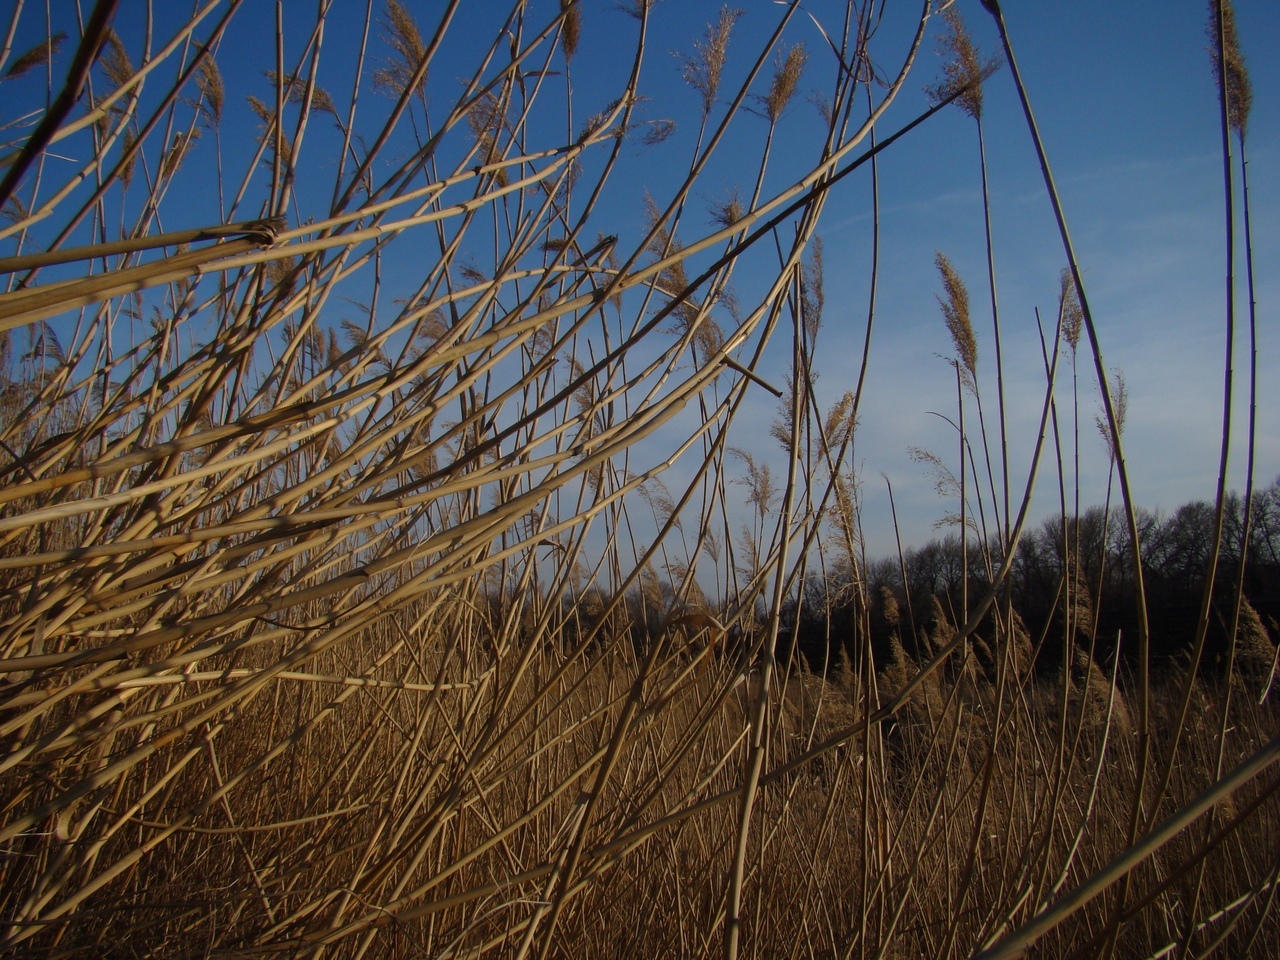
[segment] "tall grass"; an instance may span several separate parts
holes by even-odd
[[[925,113],[885,136],[885,119],[939,18],[923,1],[905,54],[890,68],[877,48],[878,5],[850,1],[837,24],[790,2],[758,49],[740,49],[728,7],[679,55],[698,130],[678,185],[607,235],[627,151],[653,149],[673,128],[646,100],[652,3],[512,5],[482,38],[457,0],[430,19],[412,4],[367,2],[358,41],[333,29],[329,2],[311,13],[210,0],[170,34],[131,46],[113,3],[99,0],[77,38],[13,49],[28,6],[15,5],[0,60],[4,84],[43,74],[51,94],[32,130],[3,147],[0,325],[0,943],[10,955],[567,956],[1044,956],[1261,955],[1275,939],[1278,723],[1247,677],[1153,676],[1143,629],[1135,678],[1097,649],[1095,585],[1065,564],[1057,617],[1042,637],[1028,636],[1006,589],[1041,464],[1065,472],[1057,421],[1059,358],[1087,330],[1140,579],[1140,541],[1095,324],[1040,140],[1035,138],[1072,270],[1046,344],[1033,467],[1020,496],[1010,475],[994,257],[986,218],[999,423],[989,444],[967,291],[941,253],[944,318],[957,340],[959,529],[988,574],[927,624],[868,594],[853,447],[864,382],[824,411],[814,387],[825,300],[818,222],[831,187],[954,102],[977,120],[986,199],[980,85],[994,80],[953,9],[946,11],[953,65]],[[823,85],[824,132],[803,169],[772,149],[804,76]],[[257,95],[231,103],[223,73],[231,24],[275,40]],[[753,187],[692,214],[740,127],[756,132]],[[781,467],[739,447],[748,401],[773,394]],[[605,42],[630,64],[609,96],[574,82],[575,57]],[[809,664],[794,641],[805,605],[827,618],[829,660]],[[188,223],[191,190],[216,198],[216,223]],[[1004,55],[1036,132],[1004,21]],[[874,616],[894,633],[886,659],[871,641]],[[970,443],[966,397],[978,406],[981,444]],[[1036,662],[1057,631],[1062,664]],[[763,362],[770,349],[788,358],[784,378]],[[855,613],[845,633],[831,616],[840,603]],[[466,55],[469,76],[440,78]]]

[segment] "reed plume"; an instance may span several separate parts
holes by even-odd
[[[808,53],[803,43],[797,43],[787,50],[784,57],[780,49],[775,57],[774,72],[770,82],[770,88],[763,100],[766,114],[771,124],[776,124],[789,103],[793,99],[808,59]]]
[[[49,66],[67,38],[67,33],[60,31],[50,35],[46,40],[33,46],[15,58],[0,78],[0,82],[17,78],[40,66]]]
[[[1241,136],[1245,135],[1252,104],[1252,89],[1236,29],[1234,6],[1231,0],[1210,0],[1207,32],[1210,40],[1209,49],[1214,78],[1220,89],[1225,85],[1228,104],[1229,125]],[[1219,6],[1222,14],[1219,19]]]
[[[977,344],[970,319],[968,290],[949,260],[941,251],[935,254],[935,263],[942,281],[945,295],[937,298],[942,310],[946,326],[956,351],[956,359],[967,374],[970,384],[976,382]]]
[[[414,78],[426,56],[426,52],[417,23],[406,7],[398,0],[385,0],[384,37],[392,51],[392,56],[383,60],[382,65],[374,70],[373,79],[375,87],[393,96],[401,96],[413,85],[411,92],[426,102],[426,75],[425,70],[415,85]]]
[[[572,59],[577,50],[580,38],[582,25],[581,14],[581,0],[560,0],[560,5],[563,15],[561,41],[563,51],[567,62]]]
[[[944,79],[925,89],[931,102],[940,103],[959,92],[955,102],[966,114],[975,119],[981,119],[983,107],[983,84],[1002,64],[998,57],[983,58],[972,40],[956,5],[948,5],[943,14],[947,29],[938,42],[939,53],[943,56]]]
[[[717,22],[709,25],[703,38],[694,41],[694,53],[690,55],[680,55],[683,79],[701,95],[703,117],[709,114],[718,97],[723,71],[727,61],[729,40],[734,26],[741,15],[741,11],[733,9],[726,5],[721,9]]]

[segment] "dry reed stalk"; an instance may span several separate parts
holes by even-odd
[[[1047,351],[1040,430],[1021,503],[1003,493],[1004,552],[956,630],[940,621],[927,657],[875,664],[852,456],[862,385],[824,411],[814,386],[824,298],[817,226],[830,189],[952,101],[968,109],[979,94],[972,70],[893,136],[873,137],[910,73],[932,16],[925,2],[890,84],[870,82],[874,5],[850,3],[836,39],[791,2],[730,89],[732,10],[722,12],[685,66],[702,118],[684,176],[630,241],[587,234],[642,124],[651,4],[630,4],[632,61],[612,103],[577,130],[571,117],[592,103],[564,79],[566,134],[540,121],[566,64],[602,36],[574,2],[494,13],[490,37],[467,37],[456,0],[427,25],[407,3],[368,4],[359,50],[342,47],[324,5],[313,20],[247,24],[274,33],[275,62],[245,107],[215,58],[253,5],[201,6],[146,58],[112,33],[93,79],[110,92],[60,117],[7,158],[19,201],[0,323],[32,334],[20,376],[4,361],[0,442],[1,943],[7,951],[86,956],[131,950],[327,956],[556,954],[959,955],[1043,929],[1048,950],[1081,931],[1145,924],[1178,893],[1158,877],[1199,875],[1206,910],[1184,918],[1196,936],[1225,938],[1275,886],[1266,850],[1229,851],[1250,877],[1238,884],[1224,847],[1239,831],[1274,826],[1267,752],[1188,750],[1167,791],[1184,812],[1134,847],[1122,829],[1141,762],[1123,733],[1115,671],[1090,734],[1067,724],[1067,694],[1038,683],[1013,611],[990,621],[1014,562],[1052,419],[1059,350]],[[862,642],[833,678],[797,651],[799,616],[823,582],[821,546],[832,538],[859,603]],[[831,48],[809,64],[834,76],[818,159],[782,178],[770,148],[807,63],[794,23],[816,24]],[[750,200],[733,199],[702,232],[688,212],[753,102],[768,121]],[[781,395],[777,434],[789,458],[779,496],[766,461],[734,446],[756,386]],[[175,220],[177,192],[217,169],[221,225],[197,230]],[[91,156],[64,180],[23,177],[21,165],[56,142]],[[263,123],[243,168],[223,174],[222,137],[236,115]],[[1086,900],[1133,864],[1146,884],[1120,914]],[[1217,802],[1236,804],[1220,830],[1191,845],[1177,832],[1189,817]],[[472,65],[459,93],[431,67],[449,44]],[[746,472],[753,524],[745,540],[735,538],[735,474]],[[55,34],[2,76],[57,67]],[[768,386],[770,342],[790,345],[785,393]],[[346,54],[357,68],[349,97],[333,97],[330,62]],[[1245,709],[1231,715],[1260,743],[1275,736],[1272,717]],[[740,310],[731,284],[748,271],[760,281]],[[990,638],[999,684],[974,672]],[[976,386],[977,336],[969,323],[965,368]],[[336,158],[312,119],[337,120]],[[369,84],[392,99],[374,110],[360,95]],[[1082,600],[1075,577],[1064,581],[1066,610]],[[317,195],[308,179],[335,170]]]

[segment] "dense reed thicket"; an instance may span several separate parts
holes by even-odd
[[[0,56],[0,83],[38,103],[2,149],[0,377],[0,950],[15,956],[599,957],[624,955],[846,957],[1265,955],[1277,941],[1280,724],[1268,693],[1275,646],[1246,596],[1247,552],[1223,547],[1256,542],[1252,479],[1235,514],[1221,482],[1192,581],[1201,598],[1178,658],[1154,657],[1141,513],[1130,497],[1123,453],[1123,397],[1103,365],[1088,299],[998,3],[982,0],[1003,38],[998,59],[977,52],[956,9],[921,0],[908,42],[881,46],[881,4],[851,0],[834,20],[786,3],[759,49],[734,46],[735,11],[714,9],[679,61],[695,105],[693,150],[674,190],[644,199],[640,223],[609,227],[626,160],[671,136],[673,120],[646,85],[653,3],[631,0],[607,12],[576,0],[498,5],[322,2],[315,8],[207,0],[178,21],[148,4],[98,0],[72,25],[18,48],[32,5],[14,4]],[[958,495],[956,582],[924,581],[865,562],[852,451],[864,381],[824,410],[814,389],[825,298],[819,222],[830,188],[928,119],[956,105],[982,126],[982,90],[1001,62],[1020,93],[1067,257],[1056,318],[1046,324],[1033,473],[1070,470],[1065,363],[1097,376],[1117,496],[1090,520],[1029,529],[1031,486],[1011,479],[994,258],[989,258],[995,364],[978,374],[979,311],[951,262],[939,254],[943,317],[955,344],[957,459],[924,454]],[[1213,5],[1228,199],[1247,131],[1248,84],[1229,6]],[[926,113],[886,132],[886,113],[939,34],[949,60]],[[769,463],[738,445],[747,394],[776,396],[781,459]],[[823,135],[805,149],[774,150],[805,77],[822,86]],[[574,66],[590,43],[627,60],[615,90],[575,81]],[[227,96],[243,37],[268,38],[255,95]],[[747,189],[706,204],[707,183],[728,148]],[[750,122],[760,148],[747,167],[736,132]],[[876,308],[874,266],[866,314],[865,375]],[[1253,307],[1227,297],[1228,336]],[[1047,580],[1032,581],[1028,559],[1054,553]],[[1104,620],[1123,601],[1124,630]]]

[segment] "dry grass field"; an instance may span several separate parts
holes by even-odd
[[[645,84],[653,4],[493,3],[481,37],[461,2],[288,5],[212,0],[176,17],[144,4],[95,0],[71,27],[22,48],[34,4],[13,4],[0,61],[0,89],[36,103],[0,154],[0,881],[0,954],[18,957],[1131,957],[1272,956],[1280,942],[1280,736],[1272,640],[1244,593],[1245,563],[1223,564],[1223,483],[1191,643],[1173,659],[1153,656],[1137,516],[1123,460],[1124,394],[1105,368],[1083,279],[996,0],[964,5],[966,17],[995,16],[1004,46],[991,57],[974,50],[955,7],[918,2],[912,36],[880,53],[876,4],[852,0],[834,21],[794,3],[773,5],[776,28],[759,50],[731,45],[737,17],[713,5],[681,58],[696,144],[673,192],[645,198],[642,222],[604,233],[622,166],[673,131]],[[1052,616],[1032,631],[1015,610],[1009,584],[1033,495],[1003,461],[1006,373],[987,351],[1001,334],[941,253],[942,316],[953,342],[958,464],[935,463],[954,482],[962,540],[962,583],[921,622],[869,587],[852,450],[864,383],[822,408],[814,386],[825,296],[819,222],[831,185],[890,159],[885,149],[942,110],[964,110],[981,131],[985,82],[1016,84],[1062,234],[1065,268],[1036,395],[1017,399],[1040,413],[1032,475],[1069,476],[1078,397],[1067,371],[1097,380],[1113,468],[1115,533],[1131,556],[1133,637],[1104,636],[1096,613],[1107,584],[1089,574],[1076,526],[1063,522]],[[1250,98],[1229,5],[1211,4],[1230,213],[1236,217]],[[803,75],[822,61],[824,130],[804,166],[778,144]],[[740,449],[746,398],[770,393],[779,405],[774,463]],[[713,172],[744,122],[763,146],[736,164],[748,188],[703,210]],[[627,68],[604,100],[573,68],[604,37]],[[246,67],[234,33],[246,20],[266,45],[247,101],[226,93]],[[930,108],[895,128],[881,120],[905,85],[930,82]],[[1253,302],[1226,294],[1226,333],[1253,344]],[[939,81],[916,61],[941,38],[949,59]],[[800,627],[824,633],[825,657],[804,656]],[[1245,219],[1227,265],[1252,263]],[[821,29],[822,48],[792,42],[799,22]],[[1254,390],[1254,372],[1239,368],[1226,390]],[[1250,540],[1251,472],[1239,538]],[[1230,441],[1253,451],[1252,419]]]

